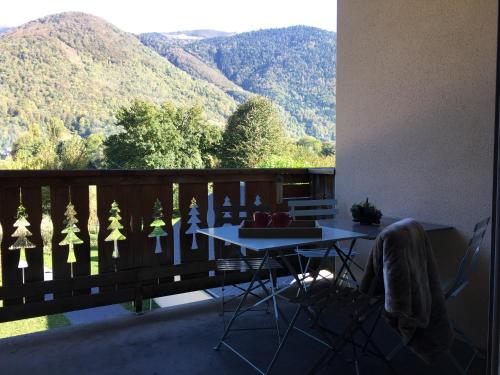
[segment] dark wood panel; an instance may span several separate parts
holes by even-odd
[[[76,290],[87,289],[94,287],[113,286],[120,283],[147,282],[160,278],[162,283],[171,282],[166,280],[172,280],[174,275],[185,275],[205,273],[215,269],[215,261],[209,261],[174,265],[163,265],[152,267],[145,267],[135,270],[121,271],[99,275],[83,276],[77,277],[67,280],[53,280],[42,282],[35,282],[28,284],[21,284],[13,286],[4,286],[0,287],[0,299],[6,299],[24,296],[32,296],[37,294],[60,293]]]
[[[312,193],[312,199],[330,199],[335,197],[335,175],[327,174],[317,174],[311,175]]]
[[[20,191],[18,187],[13,188],[1,188],[0,214],[0,218],[3,230],[3,239],[1,243],[2,286],[14,286],[22,284],[22,271],[18,268],[19,258],[19,251],[12,251],[8,248],[16,241],[11,236],[15,229],[13,225],[16,219],[16,214],[20,198]],[[3,301],[4,306],[10,306],[23,303],[22,298],[10,298]]]
[[[316,168],[312,169],[304,168],[240,168],[236,169],[230,168],[219,168],[217,169],[155,169],[109,170],[102,169],[96,170],[3,170],[0,179],[9,179],[34,178],[51,178],[53,179],[62,178],[66,180],[69,178],[95,178],[110,177],[115,179],[126,178],[162,177],[169,176],[175,177],[190,176],[199,176],[207,179],[211,179],[216,176],[225,176],[229,177],[240,176],[284,175],[309,175],[311,170],[314,173],[321,173],[321,171],[333,171],[333,168]]]
[[[76,261],[73,265],[73,277],[86,276],[91,275],[91,255],[90,236],[88,228],[88,225],[90,213],[89,188],[88,186],[71,186],[71,197],[77,213],[77,217],[79,221],[78,226],[80,230],[78,234],[83,243],[76,245],[74,250],[75,252]],[[90,288],[78,289],[72,292],[76,295],[90,294]]]
[[[220,226],[227,224],[237,225],[241,222],[240,215],[240,190],[241,192],[240,182],[230,182],[224,183],[216,182],[213,186],[213,200],[215,216],[215,226]],[[240,256],[240,248],[237,246],[231,245],[219,240],[214,240],[215,252],[215,258],[237,257]],[[224,207],[225,197],[229,198],[230,207]],[[230,215],[230,217],[223,217],[226,213]]]
[[[214,182],[215,208],[223,203],[225,196],[229,196],[235,209],[230,222],[238,224],[239,182],[246,181],[246,203],[251,206],[257,193],[266,209],[282,210],[288,196],[306,192],[306,185],[294,185],[312,181],[308,169],[230,169],[223,170],[87,171],[8,171],[0,176],[0,220],[4,229],[4,239],[1,245],[2,272],[4,283],[0,295],[6,306],[2,312],[12,320],[20,318],[132,300],[139,302],[148,290],[162,295],[201,289],[218,285],[219,277],[208,277],[209,271],[215,270],[215,263],[208,260],[208,242],[206,237],[197,235],[198,250],[191,249],[193,235],[185,233],[188,227],[189,207],[192,197],[196,197],[199,208],[200,228],[207,226],[207,182]],[[22,272],[17,268],[20,252],[7,250],[15,239],[10,236],[14,230],[12,226],[19,201],[19,185],[24,187],[29,218],[33,235],[30,239],[38,248],[26,250],[30,268],[27,269],[27,284],[22,284]],[[53,250],[55,280],[43,282],[43,251],[40,233],[41,209],[41,186],[51,186],[52,216],[54,225]],[[64,214],[68,199],[68,186],[71,186],[72,198],[79,219],[80,237],[85,243],[74,247],[77,260],[73,267],[74,278],[68,278],[67,248],[58,245],[62,238]],[[90,244],[87,226],[89,210],[88,185],[97,185],[97,202],[100,227],[98,239],[99,275],[90,276]],[[180,234],[182,265],[173,265],[173,236],[171,221],[173,182],[180,183],[180,210],[182,216]],[[117,201],[121,210],[123,233],[128,239],[118,242],[120,257],[116,262],[112,257],[113,243],[103,241],[109,235],[109,211],[113,200]],[[162,201],[168,237],[162,237],[162,254],[154,254],[155,239],[149,237],[152,208],[157,196]],[[319,174],[314,191],[333,193],[334,175],[326,170],[315,170],[314,175]],[[284,203],[277,205],[276,181],[283,183]],[[56,298],[52,301],[41,302],[42,294],[54,293]],[[247,278],[247,274],[228,275],[235,278],[236,282]],[[90,295],[90,288],[99,287],[99,295]],[[182,275],[182,282],[173,282],[173,275]],[[215,223],[222,223],[218,216]],[[24,305],[22,297],[27,297]]]
[[[53,280],[67,280],[71,279],[71,265],[67,263],[68,254],[69,250],[68,246],[61,246],[59,244],[63,237],[62,231],[65,226],[64,224],[66,207],[69,201],[69,186],[50,186],[51,208],[51,217],[53,225],[52,248],[52,262]],[[72,294],[71,290],[64,293],[55,293],[54,296],[55,300],[66,297]]]
[[[31,223],[29,229],[33,235],[28,239],[37,247],[30,249],[26,249],[26,255],[28,266],[25,270],[25,283],[43,281],[44,279],[43,243],[41,235],[42,207],[42,194],[41,187],[22,187],[22,200],[28,214],[28,221]],[[26,298],[26,302],[33,302],[43,300],[43,295]]]
[[[172,223],[171,219],[172,215],[172,184],[163,184],[159,185],[142,185],[136,200],[135,215],[138,215],[138,223],[140,218],[143,223],[142,228],[137,228],[140,230],[136,246],[134,245],[136,258],[135,261],[136,266],[149,266],[173,264],[173,240]],[[160,200],[163,210],[163,220],[166,224],[163,228],[168,235],[164,237],[160,237],[161,253],[155,253],[156,239],[148,236],[153,229],[150,225],[153,220],[153,208],[157,199]]]
[[[179,208],[181,217],[180,234],[181,263],[200,262],[204,262],[208,260],[208,242],[207,237],[203,235],[195,234],[196,238],[197,249],[192,249],[193,241],[193,234],[185,234],[190,226],[188,222],[190,218],[189,213],[192,199],[195,198],[198,206],[198,217],[200,221],[198,228],[207,228],[208,185],[206,183],[196,184],[187,183],[189,184],[179,184]],[[199,276],[200,278],[208,274],[202,275],[186,276],[186,278]]]
[[[99,274],[104,274],[117,271],[117,260],[112,257],[113,249],[113,242],[104,241],[109,233],[108,228],[111,205],[117,198],[115,192],[117,186],[109,185],[97,185],[96,189],[97,197],[97,214],[99,223],[98,244],[98,264]],[[123,219],[125,216],[121,215],[123,228],[122,232],[125,236],[129,235],[127,225]],[[111,288],[101,288],[100,292],[109,292]],[[118,241],[118,246],[121,251],[122,245],[124,241]],[[120,200],[116,201],[120,205]]]
[[[215,225],[218,226],[228,222],[228,220],[223,220],[223,214],[222,209],[226,210],[229,208],[223,207],[226,197],[228,197],[230,201],[231,205],[231,220],[229,220],[229,223],[234,224],[239,224],[240,220],[239,216],[240,198],[240,182],[228,182],[224,183],[213,183],[213,199],[215,215]]]
[[[254,211],[259,211],[259,206],[255,206],[257,195],[260,199],[260,206],[265,207],[265,210],[276,211],[277,206],[276,201],[276,182],[268,182],[262,181],[260,182],[245,182],[245,205],[247,209],[247,217],[251,218]],[[261,254],[247,250],[246,255],[252,257],[257,257],[261,256]]]
[[[35,282],[27,284],[12,286],[6,286],[0,287],[0,299],[7,298],[12,298],[22,296],[31,296],[36,294],[61,293],[67,292],[73,290],[88,289],[94,287],[109,286],[113,286],[118,283],[133,280],[137,280],[137,272],[133,270],[125,271],[96,275],[75,277],[68,280],[52,280],[41,282]],[[66,297],[70,296],[70,294],[66,293]]]
[[[52,239],[52,260],[53,278],[59,280],[66,280],[76,276],[81,276],[90,275],[90,239],[88,231],[89,207],[89,188],[84,186],[67,187],[59,186],[51,186],[51,215],[54,231]],[[58,245],[65,236],[61,232],[65,226],[65,212],[70,201],[71,194],[71,201],[77,214],[78,221],[77,226],[80,231],[76,234],[84,243],[74,245],[74,249],[76,262],[72,265],[67,262],[68,258],[69,247]],[[90,289],[84,289],[72,292],[78,295],[90,293]],[[55,299],[63,298],[68,295],[64,294],[54,294]]]
[[[294,198],[301,197],[299,198],[306,197],[310,197],[311,193],[310,188],[311,190],[311,185],[309,184],[295,184],[293,185],[283,185],[283,198]]]
[[[251,217],[252,212],[257,208],[254,206],[257,196],[260,196],[261,205],[266,207],[272,211],[276,211],[277,207],[276,198],[277,198],[276,191],[276,182],[260,181],[262,182],[245,182],[245,204],[247,208],[248,217]]]
[[[285,183],[300,182],[309,182],[309,169],[198,169],[185,170],[177,169],[175,170],[90,170],[68,171],[2,171],[0,178],[0,184],[5,187],[32,186],[45,186],[108,185],[128,185],[159,184],[167,182],[188,183],[244,181],[275,181],[279,175]]]

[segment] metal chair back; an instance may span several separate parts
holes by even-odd
[[[469,284],[470,276],[475,269],[479,257],[480,251],[490,220],[489,216],[475,225],[472,237],[469,241],[467,248],[459,266],[457,274],[448,291],[446,291],[445,295],[446,299],[455,297]]]
[[[299,219],[309,218],[320,219],[327,219],[335,217],[338,212],[339,211],[335,208],[337,203],[336,199],[324,199],[320,200],[296,200],[288,201],[289,212],[291,216],[294,220]]]

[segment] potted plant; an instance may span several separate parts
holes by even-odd
[[[382,216],[382,212],[375,206],[369,202],[368,197],[364,202],[354,203],[351,208],[351,212],[353,219],[353,221],[358,222],[362,224],[379,224]]]

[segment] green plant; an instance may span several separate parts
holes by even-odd
[[[382,212],[374,205],[369,202],[367,197],[366,200],[358,203],[354,203],[351,208],[351,213],[354,221],[357,221],[364,224],[379,224],[382,216]]]

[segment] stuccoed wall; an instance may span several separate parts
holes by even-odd
[[[399,0],[338,0],[337,97],[337,164],[336,193],[342,213],[346,215],[351,204],[368,197],[381,208],[386,216],[411,217],[424,221],[453,225],[457,231],[431,236],[443,279],[450,278],[463,251],[463,236],[469,235],[475,222],[491,214],[495,83],[497,2],[493,0],[463,0],[421,1]],[[489,258],[489,242],[483,249],[478,269],[469,287],[458,301],[450,305],[450,313],[478,343],[485,346],[486,340]],[[361,248],[366,251],[371,244],[365,243]]]

